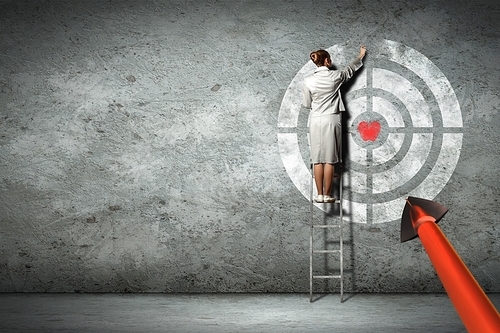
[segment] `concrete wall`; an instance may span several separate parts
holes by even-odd
[[[306,112],[298,110],[300,157],[293,156],[293,147],[279,139],[281,133],[293,133],[297,130],[278,125],[289,109],[300,107],[294,79],[307,63],[311,50],[332,47],[337,67],[355,57],[362,42],[370,49],[364,67],[346,94],[349,132],[345,131],[347,155],[346,190],[346,290],[366,292],[435,292],[443,289],[419,241],[400,244],[398,214],[402,212],[405,194],[418,194],[446,205],[451,210],[439,224],[486,292],[500,292],[499,189],[499,35],[500,7],[492,1],[163,1],[0,1],[0,292],[303,292],[308,290],[309,208],[306,176],[293,183],[307,163]],[[385,107],[403,115],[401,148],[382,116],[381,142],[359,141],[355,115],[362,114],[364,92],[390,101]],[[389,162],[375,165],[378,150],[391,157]],[[419,128],[415,125],[427,112],[432,124]],[[324,210],[314,206],[315,218],[323,221]],[[418,112],[420,97],[428,105],[426,112]],[[456,107],[445,116],[440,116],[447,104]],[[425,133],[420,145],[413,133]],[[367,102],[375,117],[377,103]],[[385,69],[383,76],[375,76],[375,68]],[[409,87],[396,84],[402,76]],[[449,141],[448,132],[461,134]],[[414,66],[424,70],[420,74],[410,70]],[[363,88],[363,82],[371,83],[372,90]],[[405,103],[400,100],[407,94],[412,97]],[[413,146],[415,155],[405,160]],[[425,179],[436,169],[435,178]]]

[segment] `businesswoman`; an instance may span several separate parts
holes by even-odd
[[[335,198],[330,195],[334,172],[334,164],[339,162],[340,158],[341,121],[340,112],[346,111],[340,95],[340,88],[342,84],[351,78],[358,69],[362,67],[362,60],[366,53],[366,48],[361,45],[359,55],[352,63],[341,70],[332,69],[330,54],[325,50],[319,50],[311,53],[310,58],[317,67],[314,72],[304,79],[303,92],[303,106],[311,110],[309,117],[311,158],[314,168],[315,181],[318,195],[313,199],[317,202],[335,202]]]

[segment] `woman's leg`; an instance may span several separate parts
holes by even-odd
[[[317,163],[319,164],[314,164],[314,172],[315,182],[317,190],[318,195],[323,195],[323,188],[324,168],[324,164]]]
[[[324,185],[324,195],[331,195],[331,188],[333,180],[334,172],[334,165],[332,164],[325,164],[324,167],[323,171]]]

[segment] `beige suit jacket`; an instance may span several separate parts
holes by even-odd
[[[311,117],[337,113],[346,111],[340,94],[340,86],[354,75],[355,71],[362,67],[363,64],[361,59],[358,58],[342,70],[332,70],[324,66],[319,67],[311,74],[305,77],[303,88],[303,106],[307,108],[311,109]]]

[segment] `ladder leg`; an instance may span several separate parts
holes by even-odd
[[[313,277],[313,270],[312,266],[313,254],[313,208],[314,210],[313,203],[314,199],[313,198],[313,189],[314,177],[312,160],[310,164],[311,168],[310,189],[310,252],[309,250],[310,260],[309,280],[310,288],[310,302],[312,302]]]
[[[342,180],[343,176],[341,173],[339,183],[340,183],[339,193],[339,197],[340,203],[339,202],[340,218],[340,222],[339,220],[340,225],[339,229],[340,229],[339,233],[340,237],[340,302],[343,303],[343,295],[344,287],[343,283],[344,279],[343,260],[343,253],[344,255],[343,246],[343,215],[342,194],[343,196],[342,190],[343,182]],[[340,170],[342,173],[342,168],[341,166]]]
[[[343,283],[344,279],[343,260],[343,211],[343,168],[342,145],[342,113],[340,116],[341,131],[340,129],[341,135],[340,135],[339,168],[340,177],[339,180],[339,215],[340,233],[339,231],[340,239],[340,263],[339,261],[340,267],[340,302],[343,303],[343,295],[344,287]]]

